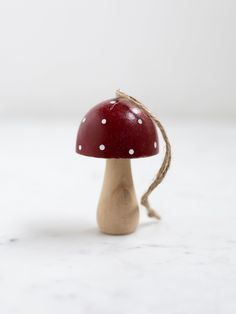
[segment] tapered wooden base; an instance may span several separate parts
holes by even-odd
[[[138,224],[139,218],[139,212],[138,205],[133,184],[130,161],[129,159],[107,159],[106,163],[106,167],[103,185],[97,211],[97,222],[100,230],[105,233],[109,234],[118,235],[128,234],[134,232]]]

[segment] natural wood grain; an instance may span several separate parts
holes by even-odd
[[[117,235],[133,233],[138,225],[139,215],[138,203],[137,201],[134,188],[131,170],[130,159],[107,159],[106,163],[106,167],[103,185],[97,211],[97,220],[99,228],[104,233]]]

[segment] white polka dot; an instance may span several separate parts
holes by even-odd
[[[107,120],[106,119],[102,119],[101,122],[104,126],[107,122]]]
[[[140,112],[141,111],[137,108],[136,107],[132,108],[132,110],[135,114],[139,114]]]
[[[105,145],[101,144],[99,147],[99,148],[101,151],[105,150]]]
[[[157,142],[155,140],[154,144],[154,148],[157,148]]]
[[[83,124],[86,120],[86,117],[84,117],[82,121]]]
[[[114,100],[110,101],[110,104],[115,104],[116,102],[117,101]]]
[[[129,154],[132,155],[134,154],[134,150],[133,149],[129,149]]]
[[[82,149],[82,145],[79,145],[78,147],[81,152]]]
[[[142,119],[138,119],[138,123],[141,124],[143,123]]]

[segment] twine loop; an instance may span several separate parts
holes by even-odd
[[[165,143],[165,155],[161,166],[153,181],[148,188],[141,198],[141,204],[147,209],[147,213],[149,217],[152,217],[157,219],[161,219],[161,216],[153,209],[151,207],[149,203],[149,199],[148,199],[153,190],[160,184],[166,175],[167,172],[170,166],[171,160],[171,146],[168,137],[164,128],[160,121],[154,116],[148,108],[139,101],[133,97],[128,95],[120,90],[116,90],[116,96],[119,98],[124,98],[131,102],[139,108],[145,111],[148,115],[155,123],[157,127],[160,131],[162,135],[163,139]]]

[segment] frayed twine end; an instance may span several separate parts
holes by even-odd
[[[149,209],[148,212],[148,217],[153,218],[157,218],[155,219],[161,220],[161,216],[154,210],[153,209]]]

